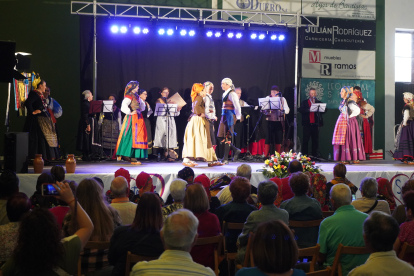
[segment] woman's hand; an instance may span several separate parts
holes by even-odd
[[[40,110],[36,110],[31,113],[34,115],[41,113],[41,111]]]
[[[90,125],[87,125],[86,131],[89,132],[91,131],[91,129]]]
[[[134,111],[130,113],[130,115],[134,115],[138,113],[137,112],[135,109]]]
[[[72,202],[75,198],[70,187],[68,183],[58,182],[57,180],[56,184],[53,184],[54,187],[57,191],[59,195],[59,196],[55,197],[65,202],[66,203]]]
[[[177,107],[177,112],[181,111],[182,107]]]

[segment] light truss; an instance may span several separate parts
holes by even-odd
[[[280,13],[253,11],[198,8],[159,6],[149,5],[129,4],[107,3],[95,1],[91,2],[71,1],[71,14],[119,18],[134,18],[164,21],[181,21],[211,23],[222,23],[231,25],[248,26],[252,25],[276,27],[306,27],[310,26],[319,27],[319,18],[317,15],[315,23],[307,18],[316,16],[311,15]]]

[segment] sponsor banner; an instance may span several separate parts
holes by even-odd
[[[326,49],[304,48],[302,56],[302,77],[309,78],[321,78],[344,79],[364,79],[375,80],[375,51],[336,50]]]
[[[342,19],[336,19],[320,18],[319,23],[319,27],[314,27],[302,28],[303,48],[324,48],[356,50],[376,50],[376,25],[375,21],[348,20]]]
[[[375,107],[375,81],[371,80],[353,80],[331,79],[316,79],[302,78],[301,83],[300,101],[309,98],[309,91],[311,88],[315,88],[317,92],[317,99],[324,103],[327,103],[327,108],[332,109],[338,109],[340,103],[342,99],[340,96],[340,91],[342,87],[346,86],[350,86],[352,87],[357,86],[361,86],[361,92],[365,100],[370,104]]]
[[[310,15],[315,15],[323,17],[340,18],[365,19],[374,20],[376,15],[376,0],[295,0],[222,0],[222,9],[231,10],[239,10],[263,12],[288,13],[293,14],[300,13]]]

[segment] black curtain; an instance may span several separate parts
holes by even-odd
[[[156,28],[151,29],[147,35],[142,34],[134,35],[131,27],[126,34],[114,34],[110,32],[111,25],[143,25],[134,20],[116,21],[104,18],[97,18],[97,76],[98,82],[97,87],[98,99],[105,99],[112,94],[117,94],[119,100],[117,104],[120,105],[123,95],[124,88],[130,80],[138,80],[141,88],[146,89],[148,93],[148,102],[154,107],[160,91],[165,86],[170,88],[170,96],[178,91],[187,103],[180,116],[176,118],[178,138],[181,148],[187,119],[191,111],[190,91],[193,83],[202,83],[209,80],[216,86],[213,94],[219,119],[221,110],[221,80],[226,77],[231,78],[236,87],[241,87],[243,92],[242,99],[251,104],[258,105],[257,99],[269,95],[271,86],[275,84],[279,86],[291,109],[288,119],[293,122],[293,98],[295,59],[295,29],[287,30],[285,41],[272,41],[268,38],[264,40],[252,40],[249,33],[245,33],[241,39],[229,39],[223,34],[221,38],[211,37],[206,37],[204,28],[196,29],[196,35],[192,37],[187,36],[183,37],[178,34],[178,30],[171,36],[159,35]],[[92,90],[92,76],[93,18],[80,16],[81,85],[82,91],[86,89]],[[155,119],[153,119],[153,131],[155,126]]]

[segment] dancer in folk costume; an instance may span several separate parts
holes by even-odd
[[[408,92],[404,92],[404,100],[405,104],[402,111],[403,115],[403,119],[398,130],[395,140],[395,150],[393,155],[394,159],[399,160],[405,163],[414,164],[414,110],[414,95]]]
[[[353,91],[357,99],[357,103],[360,108],[360,114],[357,118],[361,134],[363,138],[364,150],[366,154],[373,154],[372,133],[372,128],[369,120],[373,120],[371,118],[375,111],[375,108],[366,101],[363,97],[361,92],[361,88],[359,86],[355,86]]]
[[[204,83],[204,88],[206,91],[206,96],[204,97],[205,107],[205,115],[207,120],[209,124],[209,130],[211,142],[214,149],[216,148],[216,138],[215,133],[214,122],[217,121],[216,111],[213,98],[212,99],[212,94],[214,90],[214,84],[209,81],[208,81]]]
[[[125,88],[124,98],[122,102],[121,110],[125,115],[120,133],[114,154],[117,156],[117,160],[120,161],[122,157],[124,160],[129,161],[134,165],[142,165],[137,159],[148,158],[148,152],[147,133],[145,123],[142,116],[141,111],[145,109],[145,104],[136,93],[139,88],[139,83],[136,81],[130,81]]]
[[[193,167],[199,164],[193,162],[196,160],[207,161],[209,167],[223,165],[222,163],[217,161],[217,157],[213,148],[210,136],[210,130],[209,123],[206,118],[204,98],[206,95],[206,91],[202,83],[195,83],[192,88],[191,94],[192,104],[192,115],[190,116],[190,120],[186,127],[184,138],[184,145],[182,155],[184,159],[182,165],[189,167]]]
[[[351,161],[358,164],[360,160],[365,160],[365,152],[356,116],[360,115],[360,109],[356,103],[356,97],[353,93],[353,88],[344,86],[341,90],[341,98],[343,99],[339,107],[340,114],[335,126],[332,143],[334,148],[334,160],[347,164]]]

